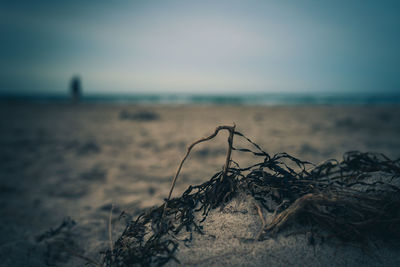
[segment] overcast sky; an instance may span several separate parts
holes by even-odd
[[[67,92],[69,80],[76,73],[82,77],[84,89],[88,93],[137,92],[239,93],[256,92],[394,92],[400,89],[400,1],[311,1],[157,1],[86,1],[82,0],[56,1],[4,1],[0,2],[0,91],[15,93],[54,93]]]

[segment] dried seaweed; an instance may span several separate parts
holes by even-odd
[[[271,156],[251,140],[235,130],[235,126],[219,126],[212,135],[198,140],[191,145],[181,163],[173,180],[170,193],[163,205],[144,212],[136,220],[129,223],[112,248],[105,253],[104,262],[107,266],[130,266],[137,263],[143,266],[154,265],[162,265],[172,259],[178,261],[173,255],[178,245],[175,236],[183,229],[203,233],[201,224],[207,217],[209,211],[218,207],[222,207],[241,190],[255,198],[258,204],[273,214],[274,218],[268,225],[263,220],[263,229],[256,238],[261,240],[273,236],[289,225],[295,222],[309,224],[323,229],[333,237],[343,241],[363,242],[372,235],[400,238],[400,189],[399,185],[400,169],[400,159],[394,161],[381,154],[352,151],[345,154],[342,161],[330,160],[317,166],[305,161],[300,160],[286,153],[281,153]],[[180,197],[169,199],[183,164],[194,145],[214,138],[220,130],[229,130],[227,159],[223,169],[212,176],[210,180],[200,185],[190,186]],[[231,151],[238,153],[250,153],[261,160],[256,164],[243,168],[231,158]],[[244,138],[253,148],[237,148],[233,146],[233,136]],[[195,220],[195,213],[201,214],[204,218],[199,221]],[[259,214],[263,215],[258,205]]]
[[[68,262],[71,256],[77,257],[91,264],[96,266],[100,266],[100,264],[94,260],[80,253],[80,247],[76,240],[76,236],[74,233],[74,227],[76,226],[76,222],[67,216],[63,221],[57,228],[53,229],[52,228],[40,235],[35,238],[36,242],[44,247],[44,251],[45,263],[49,266],[53,266],[57,263],[64,262]]]
[[[50,228],[50,229],[43,233],[44,234],[39,235],[35,238],[36,242],[41,242],[44,240],[54,237],[58,235],[64,230],[69,230],[76,225],[76,222],[70,218],[68,217],[66,217],[60,225],[55,229]]]
[[[119,115],[119,118],[122,120],[141,121],[153,121],[158,120],[160,119],[160,115],[154,112],[143,110],[142,110],[135,112],[131,112],[126,110],[122,110]]]

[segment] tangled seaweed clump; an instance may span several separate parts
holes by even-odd
[[[201,224],[212,209],[223,206],[239,192],[251,195],[257,203],[273,215],[272,221],[267,224],[263,221],[263,227],[254,240],[262,240],[274,236],[291,224],[298,223],[319,228],[327,233],[327,237],[336,238],[342,241],[367,243],[368,238],[388,236],[400,239],[400,182],[400,159],[394,161],[381,154],[373,153],[349,152],[345,154],[342,161],[330,160],[317,166],[283,153],[271,156],[252,141],[239,132],[235,131],[235,126],[219,126],[211,136],[200,139],[191,145],[182,161],[174,178],[169,196],[162,206],[145,211],[134,221],[129,222],[122,234],[111,249],[106,252],[104,262],[107,266],[162,265],[171,260],[179,261],[174,255],[178,245],[176,235],[184,229],[189,232],[203,233]],[[190,186],[180,197],[170,199],[175,183],[184,162],[193,147],[197,144],[214,138],[222,130],[229,131],[227,159],[223,169],[212,176],[210,180],[200,185]],[[231,151],[242,153],[251,153],[262,160],[256,164],[243,168],[231,158]],[[233,136],[244,138],[254,149],[233,147]],[[195,220],[195,214],[201,214],[202,220]]]

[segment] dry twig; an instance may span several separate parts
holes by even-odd
[[[235,131],[236,124],[232,125],[234,126],[219,126],[215,129],[214,133],[209,136],[200,139],[191,144],[187,149],[187,151],[185,155],[181,161],[179,165],[175,175],[173,179],[168,197],[165,203],[164,210],[163,214],[165,214],[165,209],[167,208],[168,202],[170,199],[177,180],[183,165],[185,161],[189,155],[194,146],[195,146],[200,143],[210,140],[217,136],[218,132],[222,130],[228,130],[229,132],[228,143],[228,148],[227,152],[226,159],[223,171],[223,177],[225,178],[230,165],[231,154],[233,142],[233,138]]]

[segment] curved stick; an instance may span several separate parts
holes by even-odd
[[[176,173],[172,181],[171,188],[167,199],[164,206],[163,215],[164,217],[165,209],[166,211],[168,201],[169,201],[176,183],[176,181],[179,175],[181,170],[184,163],[191,151],[194,146],[202,142],[204,142],[214,138],[219,132],[221,130],[228,130],[229,132],[228,143],[228,149],[225,163],[223,171],[223,179],[225,178],[228,170],[229,169],[231,153],[232,149],[233,139],[234,134],[236,125],[231,126],[219,126],[215,129],[214,133],[207,137],[202,138],[196,141],[189,146],[185,155],[181,161]]]

